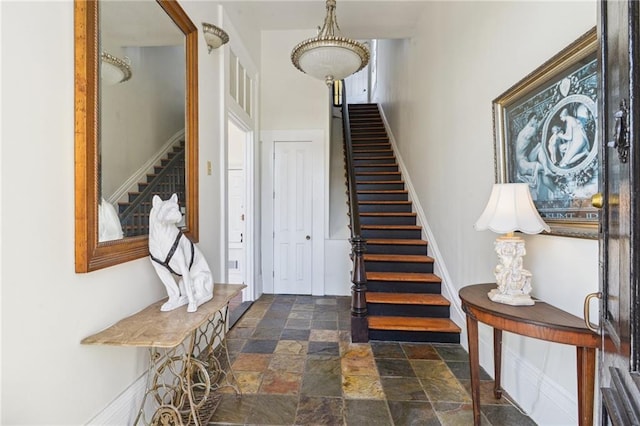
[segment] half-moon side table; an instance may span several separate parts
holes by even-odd
[[[481,425],[478,338],[478,321],[493,327],[494,334],[494,364],[495,372],[494,395],[498,400],[502,394],[500,383],[501,371],[502,330],[533,338],[576,346],[577,351],[578,405],[579,426],[591,426],[593,419],[595,365],[595,349],[600,346],[600,337],[585,327],[584,320],[539,300],[532,306],[514,306],[493,302],[486,295],[497,284],[478,284],[462,288],[458,293],[466,316],[470,365],[474,426]]]

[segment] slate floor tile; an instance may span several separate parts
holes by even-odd
[[[350,298],[283,295],[262,295],[238,321],[227,335],[227,345],[235,378],[243,395],[237,397],[231,387],[221,388],[221,401],[209,424],[231,426],[298,425],[302,426],[321,425],[373,426],[433,425],[466,426],[472,423],[468,354],[460,345],[399,342],[352,343],[350,336]],[[481,371],[481,405],[483,426],[531,425],[535,424],[504,398],[495,400],[492,390],[493,383],[486,371]]]
[[[395,426],[440,426],[440,422],[434,410],[429,402],[425,401],[390,401],[388,403],[392,418]]]
[[[386,402],[382,400],[363,400],[349,399],[345,401],[344,412],[345,424],[348,426],[361,426],[365,425],[370,426],[387,426],[392,424],[389,411]]]

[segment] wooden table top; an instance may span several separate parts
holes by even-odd
[[[525,325],[536,326],[559,331],[567,332],[577,335],[582,335],[583,345],[589,347],[595,347],[599,345],[600,337],[587,328],[583,319],[555,307],[543,301],[534,298],[535,304],[531,306],[513,306],[491,301],[487,295],[489,291],[497,287],[495,283],[470,285],[459,290],[459,296],[464,304],[473,309],[487,314],[493,317],[515,322]]]
[[[186,305],[168,312],[162,312],[159,307],[168,299],[166,298],[150,305],[143,310],[119,321],[105,330],[87,337],[80,342],[84,344],[96,344],[141,347],[148,347],[171,348],[176,347],[196,329],[206,323],[214,314],[227,305],[229,301],[240,293],[247,286],[243,284],[223,284],[215,283],[214,288],[214,297],[209,301],[199,306],[196,312],[188,313]]]

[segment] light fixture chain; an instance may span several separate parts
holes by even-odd
[[[336,14],[336,0],[326,0],[326,10],[327,12],[323,26],[319,33],[319,37],[335,37],[336,28],[339,34],[340,31],[337,21]]]

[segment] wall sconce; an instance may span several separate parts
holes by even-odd
[[[132,77],[132,73],[131,64],[129,58],[125,56],[123,60],[106,52],[102,52],[101,57],[101,79],[108,85],[113,85],[127,81]]]
[[[549,232],[550,228],[539,215],[532,200],[528,184],[524,183],[510,184],[494,184],[487,206],[475,225],[475,230],[484,230],[488,229],[496,233],[505,234],[497,238],[495,242],[495,250],[499,258],[499,262],[495,269],[495,274],[498,288],[490,291],[488,295],[492,301],[511,305],[533,305],[534,301],[530,298],[532,275],[530,271],[522,268],[522,257],[526,254],[524,238],[514,235],[514,231],[519,231],[529,234],[537,234],[544,230]]]
[[[216,49],[229,41],[229,37],[227,33],[223,30],[215,25],[206,23],[202,23],[203,29],[203,34],[207,45],[209,53],[214,49]]]

